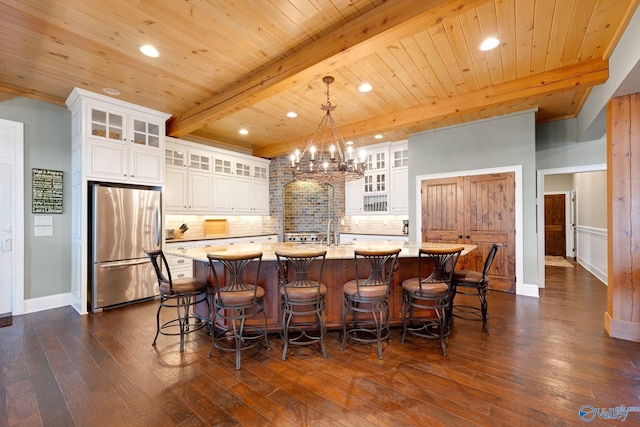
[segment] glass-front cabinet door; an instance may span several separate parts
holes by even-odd
[[[387,157],[388,149],[386,148],[382,150],[377,150],[367,154],[365,162],[366,162],[366,170],[368,171],[379,170],[383,170],[387,169]]]
[[[186,151],[181,149],[171,148],[166,148],[165,151],[165,165],[172,167],[178,167],[182,168],[186,166]]]
[[[408,167],[408,148],[397,149],[397,150],[393,151],[392,156],[393,156],[392,161],[392,168]]]
[[[222,156],[214,155],[214,167],[213,171],[217,174],[232,175],[233,173],[232,163],[231,159]]]
[[[133,143],[140,145],[156,148],[160,148],[160,125],[156,123],[146,121],[135,118],[133,120]]]
[[[108,140],[124,141],[124,115],[107,111],[103,109],[92,107],[90,114],[90,132],[91,136],[102,138]]]
[[[263,166],[254,165],[254,171],[253,178],[255,179],[264,180],[268,180],[268,168]]]
[[[206,172],[211,172],[211,157],[205,154],[190,152],[189,155],[189,168],[192,170],[196,170]]]
[[[235,164],[235,175],[239,177],[247,177],[247,178],[251,177],[251,169],[252,169],[250,164],[245,162],[236,161]]]

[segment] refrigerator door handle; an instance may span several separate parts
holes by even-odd
[[[134,260],[120,261],[104,263],[99,264],[101,269],[102,268],[106,269],[111,268],[116,268],[130,266],[134,265],[138,265],[150,263],[150,259],[140,259],[138,260]]]
[[[156,204],[155,208],[154,217],[154,227],[156,242],[156,247],[160,248],[161,244],[161,237],[160,210],[158,205]]]

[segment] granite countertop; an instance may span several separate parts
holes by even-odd
[[[263,252],[263,260],[267,261],[276,260],[275,251],[304,252],[327,250],[327,259],[350,259],[354,257],[354,250],[358,249],[367,250],[389,250],[397,248],[402,249],[398,257],[418,257],[418,248],[444,248],[463,247],[462,256],[478,248],[476,245],[463,245],[443,243],[435,243],[425,242],[420,244],[416,243],[384,241],[385,242],[369,242],[342,244],[338,246],[328,246],[320,244],[279,243],[253,243],[213,246],[182,249],[168,250],[166,254],[207,262],[207,254],[246,254],[258,252]]]

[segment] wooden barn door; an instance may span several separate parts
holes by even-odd
[[[460,268],[481,271],[487,254],[493,243],[500,243],[504,246],[498,251],[490,272],[490,288],[515,293],[515,173],[504,173],[426,180],[422,182],[421,190],[422,222],[422,241],[475,244],[478,249],[460,260]]]

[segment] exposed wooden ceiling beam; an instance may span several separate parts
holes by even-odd
[[[167,134],[177,137],[188,134],[227,115],[264,100],[300,82],[319,78],[326,73],[327,68],[335,69],[365,56],[388,44],[410,36],[420,30],[435,25],[446,17],[454,16],[487,2],[488,0],[409,0],[401,2],[388,2],[299,50],[268,66],[251,74],[245,79],[215,96],[208,101],[191,110],[173,117],[168,121]]]
[[[372,135],[376,133],[409,127],[420,123],[433,122],[455,116],[473,113],[489,108],[497,107],[503,104],[518,102],[534,97],[573,90],[578,87],[585,88],[604,83],[608,77],[608,60],[595,59],[582,63],[548,71],[524,78],[460,95],[426,105],[408,109],[339,127],[339,132],[346,139]],[[269,158],[289,153],[295,149],[304,147],[310,136],[303,137],[254,150],[254,155]]]

